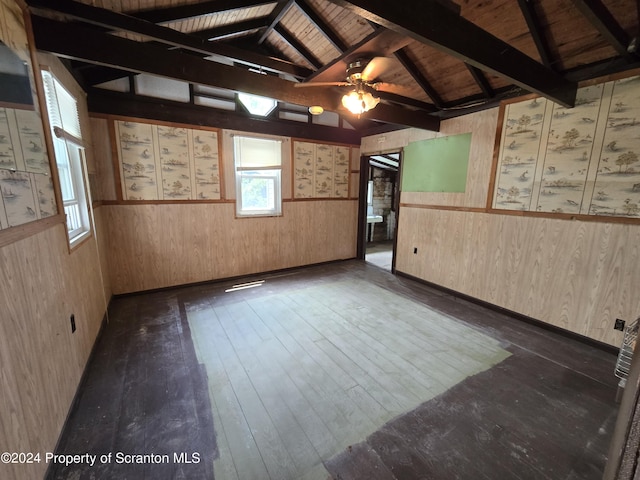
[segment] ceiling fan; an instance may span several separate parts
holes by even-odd
[[[374,57],[370,60],[358,59],[350,63],[346,70],[346,81],[322,82],[310,82],[296,83],[295,87],[301,88],[310,87],[351,87],[351,91],[342,97],[342,104],[353,113],[359,115],[375,107],[381,99],[373,94],[379,91],[408,96],[404,87],[386,82],[375,81],[380,75],[396,66],[392,58],[382,57]]]

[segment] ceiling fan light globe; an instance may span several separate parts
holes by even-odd
[[[380,99],[367,92],[360,92],[352,91],[342,97],[342,105],[355,115],[359,115],[373,108],[378,104]]]
[[[342,97],[342,105],[352,113],[357,114],[361,113],[361,107],[358,92],[352,91]]]
[[[380,101],[380,97],[374,97],[371,93],[367,93],[368,98],[367,105],[367,110],[369,110],[377,106]]]

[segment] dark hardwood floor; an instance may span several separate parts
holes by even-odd
[[[49,479],[367,479],[472,479],[601,479],[617,411],[614,353],[483,307],[359,261],[348,261],[280,273],[115,298],[110,304],[109,321],[98,340],[56,452],[63,455],[93,454],[65,465],[63,457],[49,468]],[[257,287],[227,292],[234,284],[265,280]]]

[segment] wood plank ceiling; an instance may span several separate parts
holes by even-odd
[[[84,0],[80,3],[69,0],[27,0],[31,8],[37,48],[61,56],[92,97],[100,94],[92,87],[112,80],[144,73],[189,82],[193,101],[194,85],[204,85],[234,92],[242,91],[277,99],[281,105],[320,106],[335,112],[363,135],[385,127],[410,126],[437,130],[441,119],[496,105],[502,99],[534,91],[566,106],[574,103],[577,82],[640,67],[638,43],[640,2],[633,0],[455,0],[405,0],[396,3],[373,0],[208,0]],[[340,100],[350,87],[320,87],[294,88],[294,82],[344,82],[348,64],[358,59],[368,60],[378,56],[387,57],[386,68],[373,80],[392,85],[391,93],[380,90],[381,104],[357,118],[342,107]],[[249,67],[267,74],[257,76]]]

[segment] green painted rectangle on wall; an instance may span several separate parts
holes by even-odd
[[[471,133],[462,134],[431,139],[410,143],[404,148],[402,170],[402,191],[407,192],[464,192],[466,188],[466,182],[471,140]]]

